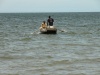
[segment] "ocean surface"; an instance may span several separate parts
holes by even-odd
[[[70,13],[71,12],[67,13],[0,13],[0,75],[100,75],[100,12],[83,12],[77,13],[79,12],[74,12]],[[47,20],[49,15],[54,19],[54,26],[58,29],[57,34],[47,34],[49,35],[39,33],[39,28],[42,22],[42,21]]]

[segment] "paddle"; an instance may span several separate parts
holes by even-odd
[[[58,29],[59,31],[63,32],[67,32],[67,31],[63,29],[64,30]]]

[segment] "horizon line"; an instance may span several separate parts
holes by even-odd
[[[100,11],[72,11],[68,12],[0,12],[1,13],[85,13],[92,12],[90,13],[97,12],[99,13]]]

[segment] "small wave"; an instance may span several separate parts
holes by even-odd
[[[11,60],[17,58],[10,55],[2,55],[4,56],[0,56],[0,59],[5,60]]]
[[[100,58],[88,58],[84,59],[79,59],[72,61],[75,63],[91,63],[91,64],[95,63],[99,63],[100,62]]]
[[[13,73],[0,73],[0,75],[20,75],[16,73],[17,74]]]
[[[69,34],[78,34],[75,32],[66,32]]]
[[[72,63],[68,60],[63,60],[59,61],[54,61],[50,64],[47,65],[51,66],[63,64],[68,64]]]
[[[0,23],[0,25],[3,25],[3,23]]]
[[[93,34],[90,32],[82,32],[84,33],[80,33],[83,34]]]
[[[28,37],[26,38],[22,38],[21,41],[29,41],[33,38]]]
[[[77,74],[73,73],[70,73],[66,75],[87,75],[83,73],[75,73]]]
[[[52,56],[48,55],[48,56],[45,57],[49,58],[54,58]]]

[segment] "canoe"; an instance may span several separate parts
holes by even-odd
[[[40,33],[45,34],[56,34],[57,33],[57,29],[53,26],[49,26],[46,28],[40,28]]]

